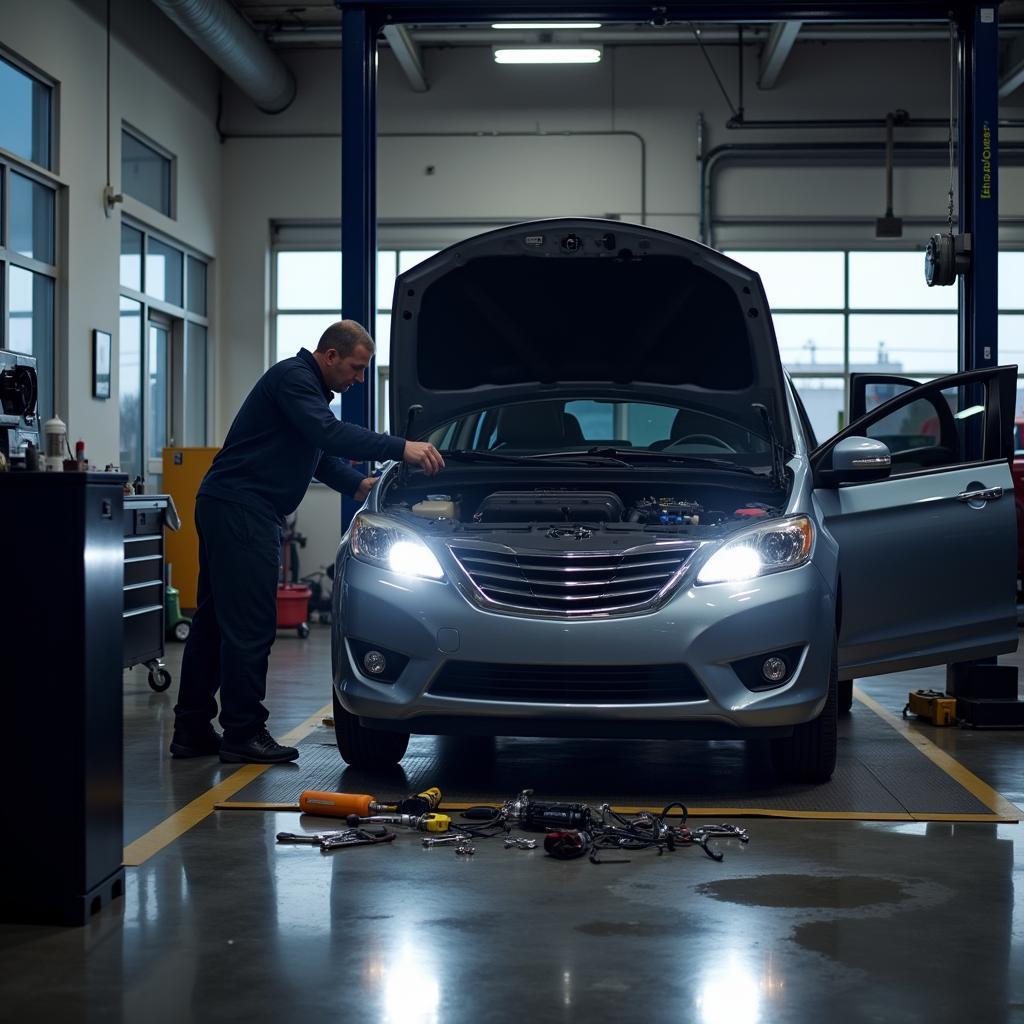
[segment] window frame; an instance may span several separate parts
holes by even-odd
[[[152,206],[147,202],[127,190],[124,181],[124,154],[123,145],[120,146],[119,170],[121,182],[121,191],[136,202],[171,220],[177,220],[178,202],[177,203],[178,165],[177,156],[172,152],[135,127],[129,121],[121,120],[121,134],[128,134],[138,142],[155,152],[169,163],[168,204],[168,211]]]
[[[199,446],[208,445],[213,419],[213,291],[211,284],[213,261],[201,252],[154,228],[137,218],[123,213],[121,224],[142,233],[141,268],[141,290],[134,289],[120,283],[120,271],[118,275],[118,295],[141,305],[142,341],[140,380],[140,427],[143,468],[152,476],[152,465],[148,455],[149,441],[148,407],[149,347],[149,326],[155,319],[170,325],[167,372],[169,393],[167,435],[168,447],[180,446],[186,427],[185,394],[188,383],[185,378],[185,350],[189,322],[206,329],[205,377],[206,389],[204,408],[205,432]],[[155,298],[146,291],[147,283],[146,256],[150,237],[182,253],[182,306]],[[206,270],[206,314],[202,315],[188,310],[189,294],[187,261],[190,257],[202,263]],[[118,339],[118,396],[121,390],[120,369],[120,333]],[[118,261],[122,254],[119,240]]]
[[[0,149],[0,348],[10,348],[10,267],[17,267],[30,273],[45,276],[53,282],[52,332],[50,358],[52,377],[49,394],[43,408],[51,416],[63,411],[66,418],[68,401],[66,345],[59,343],[65,338],[66,278],[63,269],[66,265],[66,188],[53,173],[35,164]],[[10,179],[13,172],[52,191],[54,203],[53,232],[53,263],[49,264],[21,254],[9,248],[11,197]]]
[[[800,379],[825,379],[841,381],[843,386],[842,425],[829,436],[847,427],[851,421],[851,376],[855,373],[875,372],[882,373],[881,369],[870,371],[850,371],[851,318],[862,316],[919,316],[924,315],[957,317],[957,310],[914,307],[886,308],[851,306],[851,253],[918,252],[912,249],[873,249],[864,245],[855,245],[842,248],[828,245],[772,247],[762,244],[750,244],[742,247],[731,245],[722,251],[742,264],[745,252],[841,252],[843,256],[843,307],[769,307],[773,320],[778,315],[841,315],[843,319],[843,349],[842,370],[823,371],[812,364],[808,366],[790,366],[783,361],[782,365],[793,381],[794,392]],[[952,370],[932,368],[910,373],[915,379],[928,382],[960,371],[958,367]],[[1010,309],[998,308],[997,316],[1024,316],[1024,308]],[[1024,363],[1018,371],[1018,391],[1024,384]],[[1002,246],[999,253],[1022,251],[1018,246]],[[900,369],[900,374],[907,375],[908,371]]]
[[[48,145],[49,161],[48,165],[38,164],[30,159],[18,155],[0,147],[0,157],[22,163],[28,167],[55,177],[60,174],[60,83],[35,65],[15,53],[0,42],[0,57],[27,76],[34,79],[50,91],[50,106],[48,122]]]

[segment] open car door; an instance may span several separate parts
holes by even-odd
[[[852,423],[811,453],[815,490],[825,526],[838,543],[841,616],[839,639],[839,679],[987,657],[1017,649],[1016,592],[1016,518],[1010,469],[1016,366],[969,371],[918,385],[907,378],[857,374],[851,382]],[[836,444],[849,437],[874,439],[888,446],[892,464],[883,479],[842,483],[832,461]]]

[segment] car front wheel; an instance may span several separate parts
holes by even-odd
[[[409,733],[374,730],[362,726],[357,717],[344,709],[332,687],[335,738],[340,754],[344,761],[354,768],[377,768],[392,767],[400,762],[406,751],[409,741]]]
[[[838,689],[836,655],[834,645],[826,702],[819,716],[812,721],[795,726],[791,736],[772,740],[771,745],[772,760],[778,776],[786,781],[823,783],[832,777],[836,765],[838,717]]]

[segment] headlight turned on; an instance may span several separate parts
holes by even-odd
[[[702,584],[745,581],[769,574],[798,567],[809,559],[813,544],[814,530],[811,522],[806,516],[797,516],[747,531],[727,543],[708,560],[698,574],[697,583]]]
[[[353,521],[349,541],[352,554],[364,562],[387,569],[400,575],[439,580],[444,578],[444,571],[434,554],[412,531],[383,517],[360,512]]]

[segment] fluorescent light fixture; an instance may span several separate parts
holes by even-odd
[[[537,47],[531,48],[520,47],[516,48],[493,48],[494,61],[499,64],[591,64],[601,61],[602,51],[597,47],[575,47],[569,48]]]
[[[498,30],[545,30],[598,29],[602,28],[602,23],[570,22],[564,23],[524,22],[522,23],[500,23],[492,24],[491,28]]]

